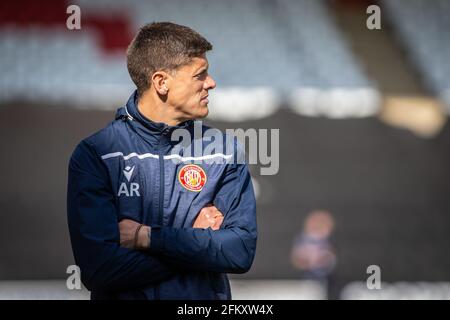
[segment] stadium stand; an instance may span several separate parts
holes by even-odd
[[[284,104],[288,104],[296,112],[307,115],[327,115],[331,117],[364,116],[376,113],[379,102],[377,89],[367,78],[348,48],[343,37],[336,28],[324,1],[300,0],[280,0],[269,2],[259,0],[241,1],[217,1],[195,0],[187,2],[179,0],[169,2],[160,0],[144,1],[129,1],[125,4],[120,1],[90,1],[80,0],[73,2],[82,8],[82,29],[69,32],[61,22],[61,10],[64,6],[64,2],[53,0],[60,5],[49,7],[45,16],[33,15],[33,11],[25,10],[24,17],[7,18],[0,25],[0,48],[3,54],[0,79],[1,86],[0,99],[7,101],[17,99],[33,102],[37,99],[53,102],[67,102],[78,107],[115,108],[125,101],[133,86],[126,71],[124,53],[134,31],[143,24],[154,21],[172,21],[190,26],[206,36],[214,45],[215,49],[209,55],[211,71],[219,86],[212,93],[211,119],[234,121],[267,117]],[[232,115],[228,112],[231,105],[236,112]],[[21,11],[19,6],[13,10]],[[211,16],[215,23],[211,24]]]
[[[431,6],[429,1],[419,0],[392,0],[388,1],[382,1],[383,8],[385,9],[396,32],[399,42],[403,44],[410,60],[423,77],[424,83],[428,90],[440,97],[447,106],[447,114],[450,110],[450,65],[447,60],[450,55],[450,21],[449,17],[450,9],[450,2],[443,0],[439,0],[433,1]]]

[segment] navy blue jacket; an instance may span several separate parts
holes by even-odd
[[[137,109],[135,92],[124,107],[118,110],[114,121],[100,131],[80,142],[73,153],[69,165],[67,206],[69,231],[76,264],[80,267],[82,283],[91,291],[91,299],[231,299],[229,282],[226,273],[243,273],[248,271],[252,264],[256,248],[257,232],[255,199],[250,175],[246,164],[236,161],[240,148],[234,138],[231,153],[219,152],[204,156],[185,156],[186,150],[181,148],[176,154],[172,153],[180,142],[171,140],[174,129],[183,128],[194,134],[195,121],[187,121],[173,127],[147,120]],[[125,217],[152,227],[149,251],[139,251],[120,247],[118,222]],[[212,202],[225,216],[220,230],[191,228],[200,209]],[[200,143],[204,147],[212,142],[203,138]],[[209,128],[201,125],[202,133]],[[221,133],[224,144],[227,136]],[[223,161],[211,162],[212,158]]]

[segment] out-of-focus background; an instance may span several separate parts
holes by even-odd
[[[66,187],[68,159],[77,143],[112,120],[116,109],[125,103],[134,88],[126,70],[125,49],[140,26],[153,21],[169,21],[189,26],[201,33],[213,44],[214,50],[208,54],[210,73],[218,83],[211,95],[209,125],[221,128],[280,128],[280,164],[277,176],[261,176],[258,166],[251,166],[258,203],[259,243],[253,267],[247,274],[232,277],[233,296],[238,299],[398,299],[407,298],[450,299],[450,128],[447,120],[450,110],[450,1],[446,0],[244,0],[181,0],[121,1],[53,0],[45,1],[19,0],[0,2],[0,245],[0,299],[87,299],[90,294],[85,290],[67,290],[67,266],[74,264],[66,221]],[[81,10],[81,30],[67,30],[67,6],[77,4]],[[365,12],[370,5],[380,6],[381,29],[368,29],[372,12]],[[381,289],[370,289],[371,277],[374,269],[381,273]]]

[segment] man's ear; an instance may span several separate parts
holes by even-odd
[[[152,76],[151,81],[152,79],[152,84],[157,92],[161,95],[165,95],[167,94],[169,89],[168,86],[168,82],[169,74],[163,71],[156,71]]]

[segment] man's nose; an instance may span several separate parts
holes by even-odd
[[[214,89],[216,87],[216,83],[214,79],[210,76],[208,74],[208,76],[205,82],[205,89],[209,90],[210,89]]]

